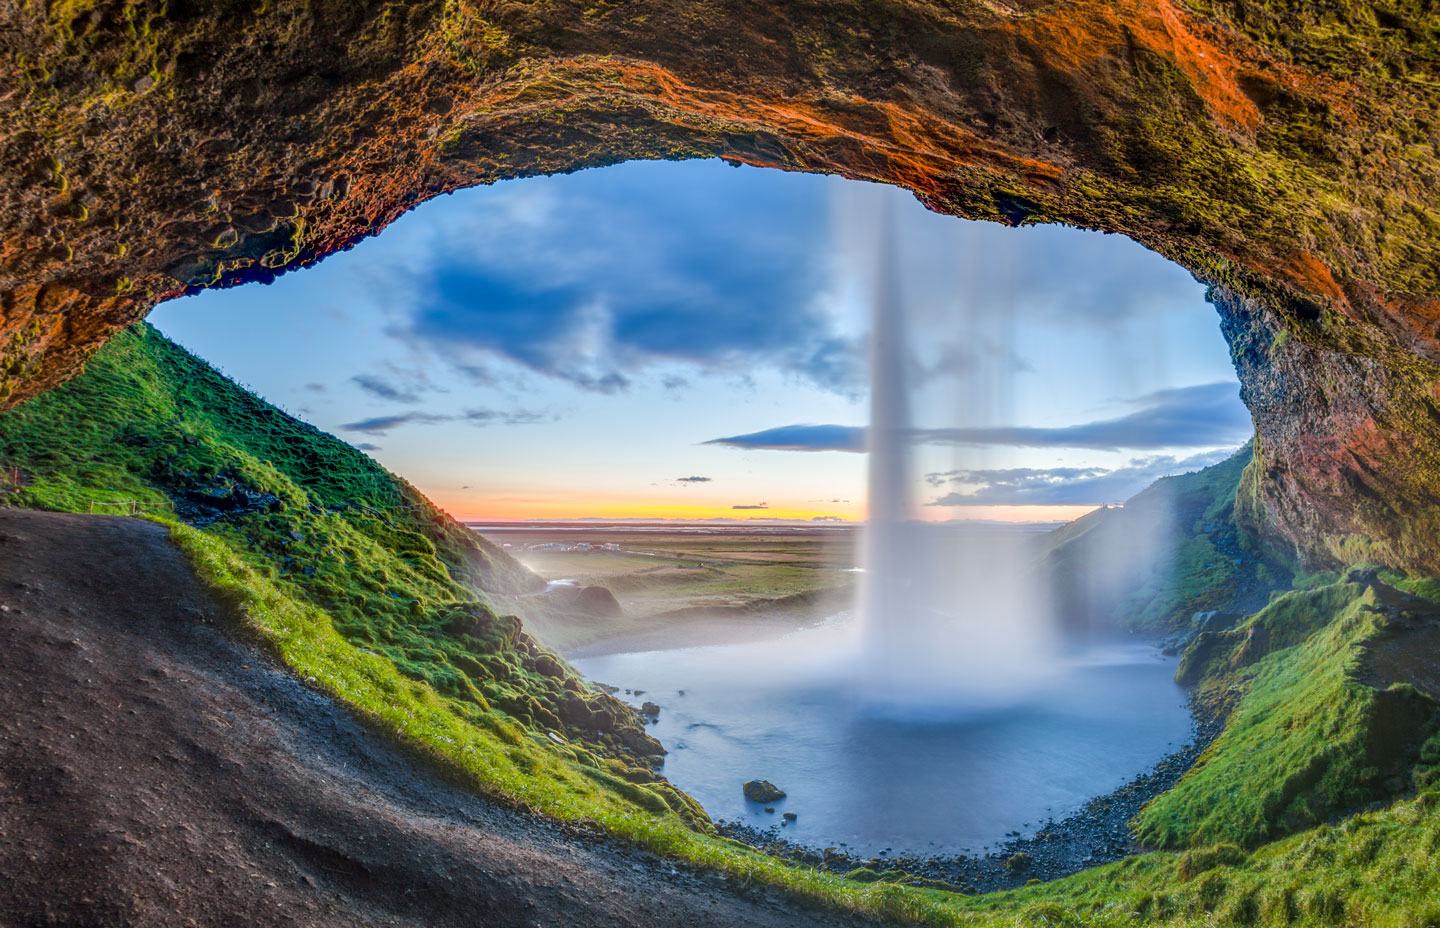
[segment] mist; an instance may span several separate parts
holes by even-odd
[[[839,240],[868,250],[873,260],[860,257],[850,265],[870,275],[870,412],[868,434],[868,511],[862,550],[863,574],[856,599],[862,651],[859,674],[862,698],[873,706],[915,712],[988,708],[1014,703],[1055,670],[1056,625],[1044,585],[1025,582],[1034,565],[1034,548],[1023,535],[971,526],[924,523],[917,519],[915,489],[921,483],[913,452],[913,372],[924,370],[916,342],[975,332],[982,325],[963,298],[943,316],[929,311],[924,325],[913,324],[896,265],[897,236],[890,198],[873,197],[838,212],[842,221],[861,224]],[[971,407],[1005,394],[995,389],[958,392],[949,423],[928,422],[927,427],[967,424],[988,417]],[[992,351],[972,354],[968,380],[996,381],[1005,374],[994,369],[1009,362]]]

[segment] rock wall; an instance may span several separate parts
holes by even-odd
[[[1423,0],[929,0],[267,0],[9,0],[0,18],[0,397],[10,405],[73,376],[96,347],[159,301],[199,288],[268,280],[373,234],[423,199],[467,185],[643,158],[718,157],[790,170],[821,171],[903,185],[936,211],[1009,223],[1060,222],[1126,234],[1215,283],[1267,464],[1252,483],[1253,512],[1310,560],[1324,563],[1355,549],[1354,534],[1397,563],[1440,570],[1440,546],[1425,514],[1436,493],[1433,389],[1440,346],[1440,170],[1439,15]]]

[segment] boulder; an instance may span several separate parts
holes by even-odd
[[[614,617],[622,614],[622,610],[618,601],[610,590],[602,586],[588,586],[580,590],[574,601],[574,608],[578,611],[590,616],[601,617]]]
[[[753,780],[744,783],[742,787],[745,798],[753,802],[768,803],[786,798],[787,794],[768,780]]]

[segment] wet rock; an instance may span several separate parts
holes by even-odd
[[[743,783],[742,788],[745,798],[751,801],[762,803],[770,803],[786,798],[787,794],[768,780],[753,780]]]
[[[794,822],[797,821],[798,817],[797,813],[791,812],[786,812],[782,814],[782,818],[790,822]]]
[[[645,701],[640,710],[641,714],[653,718],[658,717],[662,707],[655,703],[650,701]]]

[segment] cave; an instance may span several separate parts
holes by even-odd
[[[164,301],[204,289],[265,284],[376,234],[418,203],[465,187],[646,159],[720,158],[738,165],[835,175],[903,187],[936,213],[1015,226],[1056,223],[1126,236],[1185,268],[1210,288],[1255,426],[1254,454],[1236,497],[1237,520],[1309,571],[1370,564],[1432,576],[1440,572],[1440,264],[1434,260],[1440,235],[1440,62],[1436,16],[1421,4],[1263,4],[1250,0],[808,0],[780,5],[738,0],[678,4],[649,0],[275,0],[262,6],[233,0],[81,0],[8,5],[0,14],[9,86],[0,91],[0,285],[0,402],[13,409],[77,377],[99,349]],[[476,633],[525,642],[520,630],[471,620]],[[613,724],[582,704],[585,725]]]
[[[1416,14],[1372,15],[1368,5],[1334,13],[1310,4],[1038,2],[664,3],[489,2],[193,4],[148,0],[142,3],[25,4],[5,12],[7,66],[18,78],[1,103],[3,182],[4,401],[11,405],[72,377],[101,343],[160,301],[199,288],[268,281],[376,232],[419,201],[465,186],[645,158],[713,157],[793,171],[827,172],[904,186],[934,211],[1012,224],[1055,222],[1126,235],[1187,268],[1213,289],[1255,419],[1259,450],[1247,497],[1255,522],[1315,565],[1339,563],[1363,547],[1374,562],[1437,570],[1435,398],[1440,272],[1432,259],[1437,229],[1433,57],[1406,39],[1424,25]],[[1333,52],[1319,24],[1348,39]]]

